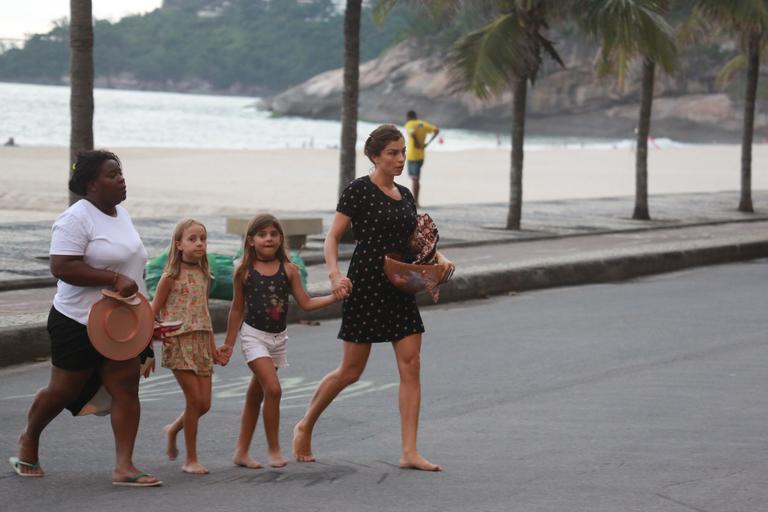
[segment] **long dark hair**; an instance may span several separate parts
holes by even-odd
[[[277,218],[270,214],[260,214],[253,218],[249,224],[243,240],[243,256],[235,272],[234,279],[235,283],[244,283],[256,257],[256,253],[255,249],[249,242],[257,232],[270,226],[274,226],[280,234],[281,239],[281,243],[276,255],[280,261],[285,262],[289,261],[288,251],[286,247],[286,239],[283,228]]]

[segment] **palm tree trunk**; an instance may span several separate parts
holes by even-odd
[[[754,212],[751,194],[751,175],[752,149],[754,130],[754,120],[756,100],[756,93],[758,81],[760,60],[760,34],[751,34],[748,43],[748,53],[747,58],[748,62],[742,140],[741,169],[741,191],[738,211],[753,213]]]
[[[523,151],[526,111],[527,77],[514,79],[513,86],[513,113],[511,163],[510,186],[510,201],[506,229],[515,230],[520,230],[521,226],[522,204],[523,196],[522,184],[524,152]]]
[[[93,118],[94,108],[93,91],[94,75],[93,52],[94,39],[92,17],[92,0],[70,0],[70,46],[71,50],[70,65],[70,81],[71,89],[70,104],[71,124],[70,147],[70,173],[78,151],[93,149]],[[76,201],[79,197],[70,192],[69,197],[70,204]]]
[[[636,179],[635,206],[632,219],[641,220],[650,220],[648,201],[648,141],[650,130],[651,116],[654,86],[655,62],[646,58],[643,63],[641,93],[641,100],[637,133],[636,152]]]
[[[342,122],[340,161],[340,175],[338,191],[340,196],[345,187],[355,178],[355,170],[358,109],[359,82],[360,28],[361,8],[362,0],[347,0],[344,25],[344,74],[341,124]]]

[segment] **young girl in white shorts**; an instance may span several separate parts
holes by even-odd
[[[236,465],[255,469],[263,466],[249,456],[249,449],[263,401],[263,416],[268,452],[268,464],[273,467],[283,467],[288,463],[281,451],[279,440],[279,421],[281,388],[276,370],[288,366],[286,355],[286,322],[289,294],[292,294],[301,308],[308,311],[325,307],[343,298],[341,293],[311,299],[301,284],[298,268],[289,262],[283,229],[275,216],[261,213],[250,222],[244,241],[243,257],[234,274],[234,293],[229,315],[225,343],[217,350],[222,363],[226,364],[231,356],[233,347],[239,334],[242,352],[253,376],[246,395],[239,436],[233,459]]]

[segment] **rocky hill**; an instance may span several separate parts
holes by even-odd
[[[390,49],[377,58],[361,65],[360,118],[376,122],[403,122],[407,110],[414,109],[423,117],[445,127],[470,128],[507,132],[511,126],[511,93],[485,103],[468,93],[453,93],[455,82],[446,64],[447,49],[431,48],[423,42],[408,40]],[[620,91],[611,79],[598,79],[592,69],[596,47],[583,41],[567,41],[557,46],[566,64],[566,70],[549,66],[529,91],[527,133],[539,135],[621,138],[631,138],[637,123],[639,87],[636,77],[631,77]],[[741,129],[741,102],[737,99],[741,84],[733,84],[734,94],[730,95],[717,87],[716,77],[723,64],[734,54],[734,49],[725,44],[715,49],[689,51],[683,58],[684,68],[673,76],[658,75],[653,110],[652,134],[656,137],[669,137],[677,140],[707,142],[738,140]],[[339,119],[341,106],[342,69],[335,69],[318,75],[303,83],[265,100],[262,107],[278,114]],[[759,105],[756,126],[758,139],[768,137],[768,99],[762,99]]]

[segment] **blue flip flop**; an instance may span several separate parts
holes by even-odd
[[[158,480],[154,482],[139,482],[140,479],[144,477],[149,477],[153,475],[146,473],[141,472],[137,474],[122,481],[114,481],[111,483],[115,486],[138,487],[148,487],[161,486],[163,481]]]
[[[31,463],[20,460],[18,457],[11,457],[8,459],[11,466],[16,473],[18,475],[22,477],[40,477],[44,476],[44,473],[26,473],[22,472],[22,467],[33,469],[40,469],[40,463]]]

